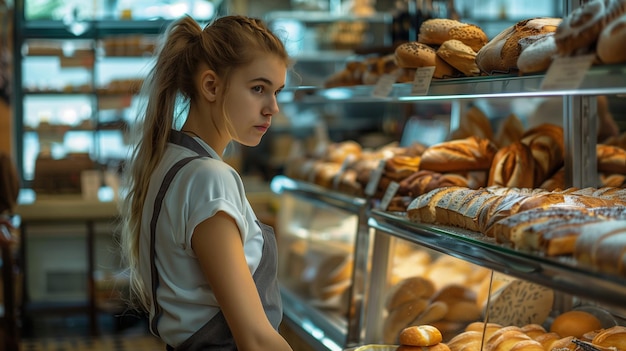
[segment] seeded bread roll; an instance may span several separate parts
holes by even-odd
[[[518,69],[517,62],[523,48],[519,41],[524,38],[529,38],[522,44],[526,45],[530,44],[531,37],[535,36],[535,39],[539,39],[538,35],[550,32],[554,32],[562,20],[559,18],[532,18],[518,22],[514,25],[507,28],[501,32],[477,52],[476,61],[479,68],[484,72],[488,74],[501,73],[507,73]]]
[[[438,48],[436,52],[439,57],[466,76],[476,76],[480,75],[480,70],[476,64],[475,60],[476,56],[476,52],[471,47],[456,39],[452,39],[446,41]]]
[[[455,75],[455,69],[436,54],[436,50],[430,46],[422,43],[413,41],[414,42],[407,42],[400,45],[395,49],[395,56],[397,65],[402,68],[407,69],[414,69],[422,67],[435,67],[434,78],[440,78],[451,77]]]
[[[420,27],[418,35],[418,41],[422,43],[434,45],[440,45],[449,40],[454,39],[459,40],[470,47],[475,51],[479,50],[487,43],[488,39],[486,35],[482,29],[476,25],[464,23],[451,19],[436,18],[424,21]]]
[[[473,136],[463,139],[453,140],[440,143],[432,146],[425,150],[422,156],[420,168],[440,172],[453,172],[477,170],[486,170],[490,168],[492,161],[497,149],[494,143],[487,139],[478,138]]]
[[[586,53],[597,41],[600,34],[609,22],[626,12],[626,2],[619,0],[592,0],[583,4],[565,17],[555,32],[555,40],[559,54],[565,56],[577,53]]]
[[[598,39],[597,46],[597,54],[601,61],[608,64],[626,62],[626,51],[622,49],[625,42],[626,44],[626,14],[623,15],[609,23],[606,28],[602,31]]]

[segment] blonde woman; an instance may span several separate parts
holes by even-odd
[[[124,256],[128,262],[133,297],[149,314],[151,332],[166,342],[168,350],[292,350],[277,330],[282,317],[282,306],[276,278],[276,243],[272,229],[259,222],[249,203],[239,174],[221,159],[228,144],[236,142],[246,146],[256,146],[271,125],[272,117],[278,112],[277,95],[284,87],[289,60],[282,42],[259,20],[241,16],[225,16],[217,19],[203,28],[190,17],[181,18],[171,25],[144,87],[146,105],[143,111],[140,137],[125,171],[127,192],[122,203],[124,226],[121,243]],[[174,130],[179,112],[184,111],[182,129]]]

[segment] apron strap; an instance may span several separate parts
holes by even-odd
[[[155,310],[155,314],[150,322],[150,329],[156,336],[160,336],[156,325],[162,312],[161,308],[157,301],[156,292],[158,285],[158,275],[155,260],[155,254],[156,228],[159,215],[165,195],[174,177],[180,169],[191,161],[199,158],[211,156],[204,147],[193,138],[179,131],[171,130],[168,139],[169,142],[186,147],[198,153],[199,155],[188,157],[180,160],[175,164],[170,169],[166,174],[159,189],[154,204],[153,212],[150,224],[150,251],[151,273],[151,287],[152,299]]]

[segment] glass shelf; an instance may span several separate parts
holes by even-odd
[[[603,65],[592,67],[586,75],[579,89],[549,91],[540,89],[545,74],[539,74],[523,76],[509,75],[440,79],[432,81],[427,95],[411,95],[412,84],[408,83],[394,84],[388,97],[373,97],[374,85],[365,85],[325,89],[320,87],[308,86],[290,89],[281,94],[281,101],[286,102],[316,103],[345,101],[354,102],[399,102],[447,100],[456,99],[532,97],[540,97],[572,95],[626,94],[626,65]]]

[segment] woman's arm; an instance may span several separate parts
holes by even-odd
[[[291,350],[291,348],[281,335],[273,328],[266,316],[251,273],[248,268],[243,249],[243,245],[238,227],[233,219],[223,211],[199,224],[195,229],[192,238],[192,248],[200,261],[201,267],[214,292],[240,351],[253,350],[257,351],[266,350],[274,351]]]

